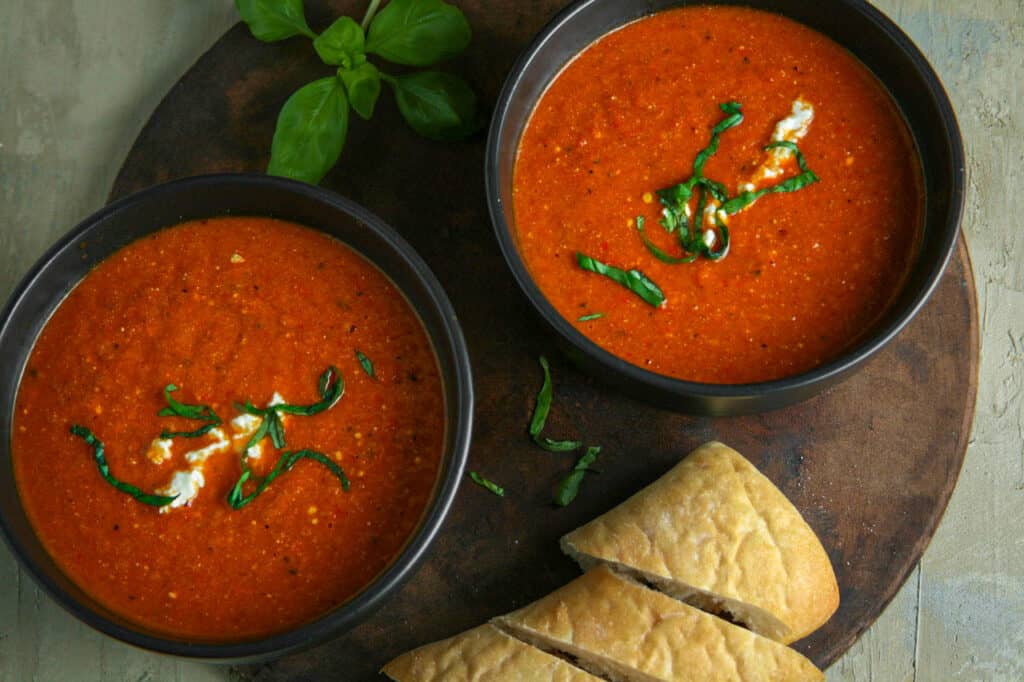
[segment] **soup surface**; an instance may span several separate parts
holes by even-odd
[[[917,246],[922,222],[922,190],[916,153],[903,120],[887,92],[861,63],[830,39],[785,17],[749,9],[719,6],[669,10],[634,22],[597,40],[563,70],[541,98],[522,137],[514,173],[513,202],[517,246],[534,280],[559,313],[598,345],[629,362],[667,376],[711,383],[745,383],[786,377],[821,365],[858,341],[886,309],[905,278]],[[657,191],[689,179],[697,153],[708,145],[711,129],[725,117],[720,105],[733,101],[742,106],[743,122],[721,133],[719,147],[704,169],[704,176],[722,183],[730,196],[780,183],[801,173],[794,153],[764,150],[771,140],[796,143],[818,181],[790,193],[772,193],[727,218],[730,243],[726,257],[681,264],[664,263],[645,247],[635,227],[637,215],[646,219],[646,235],[666,253],[682,255],[677,237],[663,229]],[[578,252],[625,270],[638,269],[662,290],[666,303],[655,307],[608,278],[579,267]]]
[[[433,488],[443,446],[444,410],[440,375],[426,333],[404,297],[380,271],[343,244],[311,229],[267,218],[208,219],[167,229],[133,243],[104,260],[72,291],[45,327],[29,359],[17,398],[13,444],[15,475],[27,513],[49,552],[72,580],[113,611],[146,628],[183,638],[221,641],[247,639],[286,629],[321,615],[359,591],[397,554],[417,523]],[[259,409],[276,399],[303,406],[319,402],[318,377],[333,365],[344,381],[344,395],[331,407],[311,416],[280,414],[287,447],[279,450],[268,436],[254,450],[245,448],[263,417],[243,414],[234,404],[249,401]],[[314,449],[342,468],[352,484],[347,492],[327,465],[303,458],[239,510],[226,501],[241,473],[241,452],[256,476],[242,487],[246,495],[273,469],[282,451]],[[73,423],[88,428],[103,444],[112,475],[149,493],[180,496],[162,508],[144,504],[104,481],[88,443],[68,431]],[[202,436],[162,438],[162,430],[194,430],[202,422],[157,414],[167,403],[161,389],[175,383],[174,399],[210,407],[224,422]],[[376,376],[365,370],[355,351],[361,352]]]

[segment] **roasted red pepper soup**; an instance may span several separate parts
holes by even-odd
[[[443,447],[444,405],[438,366],[421,322],[398,290],[380,271],[342,243],[309,228],[264,218],[231,217],[189,222],[140,239],[105,259],[71,292],[44,328],[30,356],[17,397],[12,444],[15,476],[24,506],[46,549],[71,579],[109,609],[146,628],[175,637],[211,641],[237,641],[286,630],[321,615],[354,595],[390,563],[416,526],[433,488]],[[96,444],[100,440],[110,476],[149,498],[116,487],[100,474]],[[245,466],[252,472],[231,497]]]
[[[914,259],[922,228],[923,194],[919,164],[907,127],[887,91],[856,58],[828,38],[785,17],[751,9],[721,6],[673,9],[636,21],[597,40],[562,71],[539,101],[520,142],[512,187],[516,243],[533,279],[558,312],[600,347],[642,368],[681,379],[724,384],[772,380],[803,372],[835,358],[865,335],[895,297]]]

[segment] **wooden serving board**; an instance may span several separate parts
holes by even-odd
[[[742,451],[792,499],[823,540],[836,569],[842,604],[827,626],[795,646],[824,668],[839,657],[875,619],[915,566],[937,527],[961,468],[974,410],[978,359],[978,324],[971,266],[963,240],[931,302],[901,336],[851,380],[809,402],[769,414],[738,418],[696,418],[658,409],[623,396],[576,370],[556,353],[554,339],[513,282],[494,239],[483,194],[484,132],[465,143],[440,144],[422,140],[405,127],[387,91],[372,122],[353,118],[341,163],[322,183],[371,209],[404,234],[446,286],[470,346],[477,394],[476,425],[469,465],[507,488],[503,499],[467,482],[421,569],[374,617],[347,635],[307,652],[239,672],[258,680],[334,679],[371,680],[384,661],[412,647],[448,636],[536,599],[578,575],[578,569],[557,549],[559,536],[615,505],[666,471],[683,455],[706,439],[719,439]],[[240,24],[224,35],[170,91],[136,141],[114,185],[112,199],[172,178],[217,171],[260,171],[265,168],[276,115],[288,95],[300,85],[328,73],[304,38],[271,45],[256,42]],[[562,0],[459,0],[476,32],[466,55],[446,67],[466,75],[490,108],[516,55],[562,4]],[[530,443],[525,431],[541,376],[536,359],[542,353],[551,358],[557,400],[549,422],[550,433],[603,445],[600,475],[588,476],[578,500],[565,510],[553,507],[552,493],[576,457],[543,452]],[[338,13],[361,14],[361,2],[306,2],[311,25],[320,30]]]

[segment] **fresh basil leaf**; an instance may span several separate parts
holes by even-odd
[[[364,120],[368,120],[372,117],[376,102],[379,97],[381,89],[381,77],[379,71],[373,64],[367,62],[351,69],[340,69],[338,75],[344,85],[352,109]]]
[[[641,237],[643,243],[650,253],[663,262],[670,264],[690,263],[696,260],[699,254],[697,253],[691,253],[678,257],[672,256],[660,248],[649,239],[644,232],[645,219],[641,216],[637,216],[636,221],[636,228]]]
[[[311,416],[331,408],[343,396],[345,384],[336,367],[330,365],[321,375],[318,381],[318,391],[321,397],[318,402],[308,405],[295,405],[284,403],[268,406],[267,410],[272,410],[280,413],[295,414],[303,416]]]
[[[657,285],[639,270],[633,269],[626,271],[616,267],[605,264],[577,251],[577,261],[580,268],[605,276],[628,289],[650,305],[657,307],[663,305],[666,301],[665,295]]]
[[[470,478],[478,485],[486,489],[497,496],[503,497],[505,493],[504,488],[484,477],[475,471],[471,471],[469,474]]]
[[[365,354],[356,349],[355,354],[360,364],[367,375],[376,380],[375,370],[372,362]]]
[[[355,20],[347,16],[342,16],[313,41],[314,49],[324,63],[335,66],[342,66],[346,68],[352,68],[357,65],[357,61],[360,57],[365,63],[365,40],[363,31]]]
[[[343,87],[338,78],[331,76],[310,83],[297,90],[287,101],[279,114],[271,148],[271,158],[267,170],[268,174],[292,178],[316,185],[336,162],[340,155],[346,138],[348,123],[348,104]]]
[[[424,71],[393,77],[385,77],[394,90],[399,109],[408,124],[420,135],[435,140],[452,140],[464,138],[478,130],[481,125],[475,94],[464,80],[452,74],[434,71]]]
[[[578,322],[583,322],[595,320],[602,318],[605,313],[597,312],[583,315],[578,318]]]
[[[549,365],[545,357],[540,355],[539,361],[544,375],[542,386],[538,393],[534,411],[529,428],[529,434],[536,444],[542,448],[551,452],[564,452],[576,450],[583,444],[579,441],[565,440],[555,440],[541,436],[548,416],[553,398],[553,391]]]
[[[601,446],[590,446],[581,458],[577,462],[573,470],[560,484],[555,497],[556,504],[564,507],[571,503],[577,496],[583,479],[596,459],[601,450]]]
[[[391,0],[370,22],[365,51],[378,55],[391,62],[411,66],[429,66],[459,54],[467,47],[471,38],[471,29],[463,13],[456,7],[441,0]]]
[[[173,384],[167,384],[164,389],[164,396],[168,406],[158,411],[158,416],[176,416],[191,420],[198,420],[207,422],[203,427],[190,431],[175,431],[165,430],[161,432],[160,439],[171,439],[177,437],[195,438],[204,435],[213,429],[222,424],[222,420],[209,406],[196,404],[187,404],[177,401],[171,394],[179,388]]]
[[[235,0],[235,4],[243,20],[248,26],[254,37],[265,42],[273,42],[299,35],[304,35],[310,38],[316,38],[316,34],[309,28],[304,15],[302,0]]]
[[[101,475],[109,484],[138,501],[149,506],[162,507],[172,503],[177,496],[166,496],[146,493],[135,486],[121,481],[112,475],[105,457],[105,445],[86,427],[75,424],[70,427],[70,432],[84,440],[86,444],[93,448],[93,455]]]

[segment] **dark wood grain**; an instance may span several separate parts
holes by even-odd
[[[720,419],[684,416],[627,399],[572,368],[555,354],[554,340],[513,283],[493,237],[483,193],[483,133],[466,143],[442,144],[422,140],[405,128],[387,92],[372,123],[354,119],[341,164],[322,183],[376,211],[412,243],[444,284],[461,320],[471,350],[477,393],[476,428],[469,466],[504,484],[508,495],[502,500],[473,485],[464,486],[442,531],[419,573],[367,623],[331,643],[270,664],[238,670],[243,678],[263,680],[370,680],[384,661],[413,646],[451,635],[541,596],[578,575],[576,567],[557,550],[560,535],[603,512],[662,474],[698,443],[717,437],[744,453],[790,497],[819,534],[832,559],[841,589],[841,607],[829,624],[795,646],[824,668],[850,647],[896,593],[924,551],[944,511],[961,466],[973,416],[977,376],[978,343],[975,295],[969,258],[963,241],[930,303],[900,337],[849,381],[809,402],[765,415]],[[172,178],[214,171],[261,171],[265,166],[277,110],[295,88],[326,73],[304,39],[264,46],[236,25],[170,91],[134,144],[110,195],[114,198]],[[448,67],[467,76],[490,107],[516,54],[562,4],[557,0],[507,2],[461,1],[476,32],[469,52]],[[551,356],[557,396],[549,431],[603,445],[601,475],[588,477],[578,501],[564,510],[551,505],[553,490],[572,465],[574,455],[554,455],[532,447],[524,432],[540,377],[535,358],[543,352]],[[311,24],[322,28],[333,13],[355,10],[351,3],[311,3]]]

